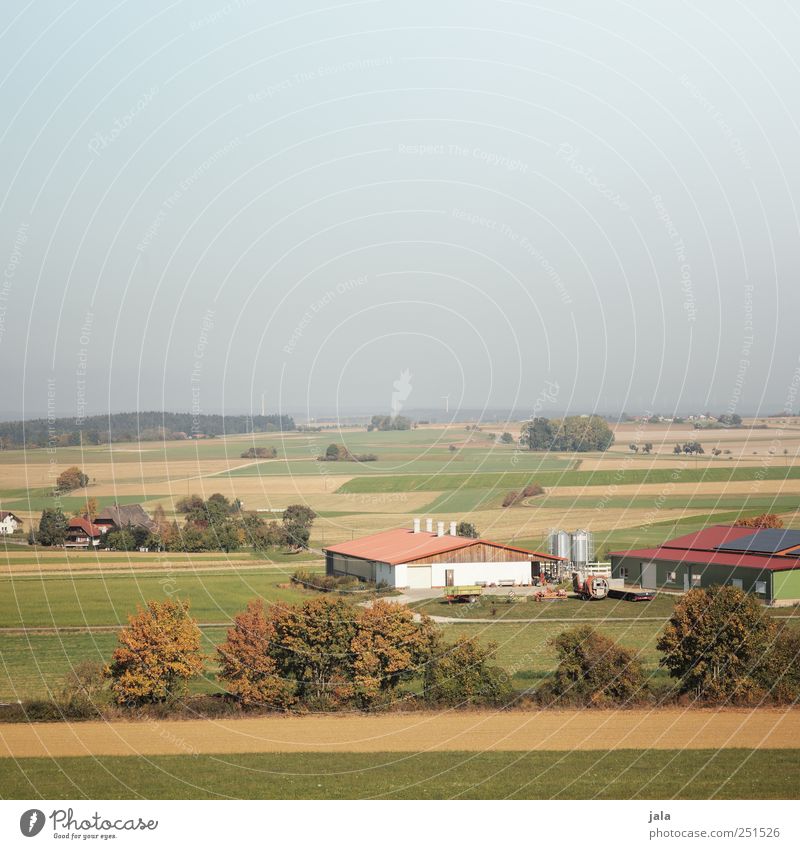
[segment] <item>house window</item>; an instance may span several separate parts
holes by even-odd
[[[628,568],[624,566],[620,568],[620,578],[624,580],[627,580],[628,576]]]
[[[731,585],[739,589],[743,589],[743,579],[733,578],[731,581]]]
[[[767,591],[767,585],[766,581],[755,581],[755,591],[757,594],[761,594],[765,595]]]
[[[670,583],[676,583],[677,581],[677,572],[675,571],[671,571],[668,573],[667,580]]]
[[[702,578],[701,574],[697,574],[693,573],[691,576],[691,587],[700,587]]]

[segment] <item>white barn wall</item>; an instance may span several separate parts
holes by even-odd
[[[386,581],[396,587],[432,587],[436,588],[445,586],[445,570],[452,569],[454,574],[453,581],[454,585],[471,585],[477,582],[496,583],[503,581],[511,581],[519,585],[531,583],[531,563],[527,561],[503,562],[445,563],[415,566],[411,564],[403,564],[394,567],[394,580]],[[430,583],[428,583],[428,574],[430,574]]]

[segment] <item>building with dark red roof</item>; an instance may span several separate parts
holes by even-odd
[[[432,520],[427,520],[426,531],[420,530],[420,519],[415,519],[412,528],[397,528],[325,547],[326,571],[328,575],[348,575],[398,588],[428,588],[471,585],[502,586],[526,586],[563,558],[515,546],[457,535],[455,522],[450,522],[450,532],[446,534],[443,522],[438,522],[434,532]]]
[[[626,583],[647,589],[682,590],[719,584],[731,584],[753,593],[769,604],[786,605],[800,602],[800,531],[787,529],[758,529],[725,525],[718,525],[665,542],[658,547],[611,552],[612,578],[620,578]]]
[[[69,520],[66,532],[64,545],[68,548],[91,548],[99,546],[103,534],[103,530],[86,518],[81,517],[77,517]]]

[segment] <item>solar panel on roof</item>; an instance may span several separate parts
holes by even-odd
[[[794,546],[800,546],[800,531],[785,529],[760,529],[751,534],[734,540],[727,541],[715,547],[717,551],[753,552],[767,554],[774,554]]]

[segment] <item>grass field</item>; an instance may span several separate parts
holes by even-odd
[[[139,797],[153,799],[239,798],[252,799],[417,799],[473,798],[478,799],[739,799],[796,799],[800,791],[800,761],[795,750],[729,750],[661,751],[623,750],[604,752],[482,752],[331,754],[244,754],[220,756],[196,755],[189,756],[36,758],[22,760],[0,759],[0,796],[9,799],[126,799]]]

